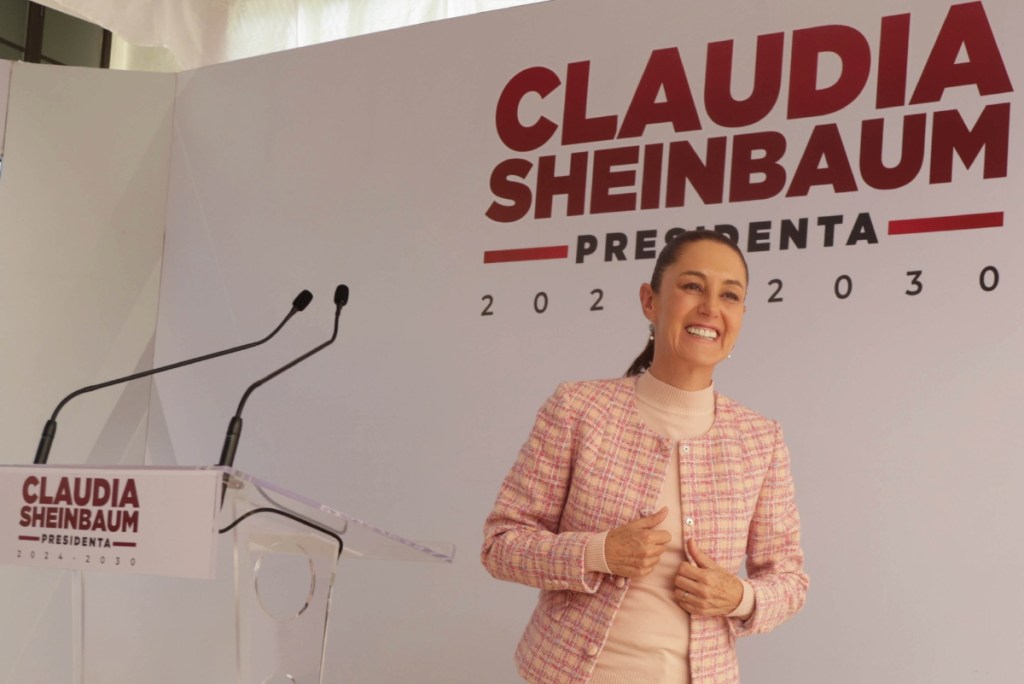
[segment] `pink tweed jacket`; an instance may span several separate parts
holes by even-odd
[[[538,604],[515,653],[520,675],[533,684],[587,683],[621,601],[629,587],[629,580],[584,571],[584,549],[591,535],[653,513],[674,445],[642,424],[635,405],[635,378],[562,384],[539,411],[534,428],[502,486],[485,527],[482,562],[494,577],[541,588]],[[735,637],[769,631],[803,607],[807,586],[788,454],[779,425],[716,393],[716,418],[709,432],[688,442],[690,449],[680,454],[682,509],[694,523],[683,527],[710,557],[730,571],[737,572],[746,557],[747,576],[755,594],[755,610],[750,619],[691,617],[690,668],[692,684],[731,684],[739,682]]]

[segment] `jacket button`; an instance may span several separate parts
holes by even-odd
[[[625,579],[621,577],[617,577],[615,581],[615,584],[617,588],[623,588],[625,585]]]
[[[691,517],[687,517],[685,520],[685,525],[691,527],[694,525],[694,519]]]
[[[589,657],[594,657],[598,655],[599,651],[598,647],[596,645],[592,645],[588,647],[586,652]]]

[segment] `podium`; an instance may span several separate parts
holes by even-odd
[[[19,589],[0,618],[9,665],[0,658],[0,681],[84,684],[214,682],[273,684],[321,682],[335,579],[342,558],[452,563],[454,550],[450,544],[413,542],[232,468],[73,467],[45,466],[0,466],[0,557],[5,587]]]

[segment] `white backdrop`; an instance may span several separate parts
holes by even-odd
[[[213,367],[201,377],[169,377],[156,383],[159,406],[149,455],[157,463],[213,462],[228,418],[245,383],[328,334],[330,289],[340,280],[353,288],[339,344],[253,396],[237,464],[413,538],[453,540],[460,549],[454,568],[348,564],[329,668],[350,681],[515,681],[510,654],[531,608],[533,590],[494,582],[477,564],[481,523],[540,403],[559,380],[619,375],[645,339],[636,291],[654,264],[651,260],[602,261],[605,233],[627,233],[632,256],[639,231],[706,225],[732,223],[746,245],[750,222],[770,220],[769,250],[751,253],[750,313],[736,354],[718,376],[719,389],[784,422],[791,443],[812,586],[806,611],[773,635],[741,643],[744,672],[756,682],[1008,682],[1021,676],[1021,554],[1009,544],[1021,515],[1019,439],[1010,416],[1019,412],[1021,325],[1008,304],[1021,295],[1019,202],[1010,188],[1021,173],[1019,153],[1000,174],[996,140],[969,167],[953,154],[950,183],[929,183],[930,159],[944,169],[939,119],[956,114],[970,131],[983,107],[1016,101],[1015,95],[967,83],[971,73],[998,74],[975,4],[959,9],[944,33],[947,5],[923,2],[789,3],[788,10],[735,3],[692,6],[652,1],[639,17],[617,2],[556,3],[410,29],[184,74],[180,81],[157,358],[167,360],[208,348],[227,326],[241,339],[271,322],[293,292],[308,285],[320,298],[274,349]],[[564,198],[555,199],[551,219],[488,221],[491,171],[507,158],[557,157],[557,174],[568,174],[571,153],[686,140],[703,159],[710,138],[780,132],[789,144],[781,163],[791,181],[816,126],[840,130],[858,191],[837,193],[840,159],[809,154],[804,176],[819,181],[801,196],[706,204],[688,187],[685,207],[570,216]],[[702,127],[692,133],[653,123],[637,138],[562,145],[561,131],[535,152],[509,151],[495,131],[495,110],[502,88],[524,68],[544,66],[560,84],[546,97],[526,95],[518,113],[525,126],[542,116],[561,124],[570,63],[590,61],[587,117],[624,116],[653,50],[679,47]],[[862,93],[835,113],[789,119],[786,108],[794,30],[836,24],[861,32],[872,64]],[[756,35],[784,34],[783,94],[763,120],[730,130],[709,121],[702,98],[708,42],[735,40],[737,98],[750,89]],[[885,119],[886,165],[896,165],[904,115],[928,117],[923,169],[903,188],[874,191],[860,178],[861,121]],[[875,96],[883,17],[910,13],[905,102],[925,71],[933,85],[952,73],[961,85],[938,91],[939,101],[878,109]],[[1003,212],[1002,227],[889,236],[889,220]],[[1010,2],[982,6],[1010,80],[1017,78],[1022,53],[1007,29],[1022,18]],[[484,251],[567,244],[567,260],[483,264]],[[809,218],[807,248],[782,250],[780,220]],[[876,238],[847,246],[857,215],[869,213]],[[598,256],[575,264],[580,234],[602,238]],[[839,57],[825,52],[819,89],[839,78]],[[830,248],[817,218],[842,215]],[[998,268],[999,286],[986,293],[978,280],[986,266]],[[1006,127],[1016,144],[1020,123],[1016,111]],[[924,66],[937,41],[937,69]],[[805,48],[826,32],[802,34]],[[619,194],[639,183],[618,178]],[[986,577],[966,589],[963,576]],[[524,185],[535,189],[536,165]]]
[[[1022,330],[1014,305],[1022,296],[1020,120],[1016,92],[1023,50],[1013,34],[1023,11],[1009,0],[955,6],[921,0],[890,3],[790,2],[785,9],[727,1],[710,6],[651,1],[637,17],[621,2],[551,3],[387,33],[184,73],[178,79],[155,363],[161,363],[261,336],[282,316],[295,293],[308,286],[318,299],[268,348],[154,382],[147,447],[151,464],[215,463],[227,422],[245,385],[328,336],[333,285],[345,281],[353,290],[338,344],[258,391],[249,402],[237,466],[411,538],[453,541],[460,548],[453,566],[349,562],[342,569],[328,663],[331,681],[514,682],[511,653],[532,607],[534,591],[489,579],[477,560],[483,520],[542,400],[561,380],[619,375],[647,336],[636,293],[654,263],[634,256],[648,230],[660,244],[669,228],[730,224],[749,248],[752,276],[746,324],[736,352],[715,378],[721,391],[784,423],[793,459],[812,585],[806,610],[773,634],[740,642],[744,679],[757,682],[1009,682],[1021,679],[1024,556],[1012,541],[1023,513],[1019,433]],[[780,97],[762,118],[729,128],[713,122],[704,95],[708,44],[732,39],[736,56],[734,98],[751,91],[757,35],[781,33]],[[604,140],[609,115],[622,124],[653,53],[671,58],[678,47],[700,129],[652,123],[636,136]],[[545,156],[563,176],[582,152],[588,169],[613,165],[582,180],[583,212],[557,196],[549,217],[498,223],[484,215],[490,205],[525,196],[519,186],[490,187],[491,172],[506,159],[522,158],[531,197]],[[644,159],[660,150],[684,160],[687,142],[702,161],[725,144],[724,170],[696,173],[680,208],[658,193],[651,208],[594,213],[593,196],[637,193],[641,169],[656,181],[653,162],[629,161],[637,144]],[[561,128],[537,149],[513,152],[496,131],[495,110],[505,84],[530,67],[553,88],[524,96],[517,115],[525,127],[545,116]],[[862,121],[884,119],[885,165],[914,150],[916,115],[923,115],[922,168],[889,190],[871,188],[861,160]],[[816,48],[821,52],[817,90],[852,93],[811,117],[789,108],[794,72],[806,77]],[[778,145],[786,148],[766,175],[744,176],[732,155],[746,143]],[[484,264],[487,251],[565,245],[566,259]],[[890,221],[970,215],[957,230],[890,235]],[[649,116],[687,110],[677,70],[666,91],[650,90]],[[782,172],[786,181],[762,199],[728,200],[745,178],[762,191]],[[783,246],[784,221],[808,220],[806,247]],[[626,259],[603,260],[609,233],[626,234]],[[578,263],[580,236],[596,236],[599,251]],[[725,179],[721,202],[712,198],[715,175]],[[566,93],[587,111],[563,110]]]
[[[175,80],[174,76],[64,68],[17,63],[10,70],[10,95],[0,78],[0,103],[9,103],[0,195],[0,383],[3,388],[0,426],[4,447],[3,463],[31,464],[44,423],[64,395],[79,387],[151,367],[161,268]],[[0,600],[5,618],[0,623],[0,681],[33,681],[21,676],[33,663],[45,664],[43,681],[68,682],[69,660],[56,655],[54,646],[68,630],[69,578],[62,572],[1,567]],[[145,454],[149,384],[141,382],[108,389],[70,402],[60,416],[50,463],[142,464]],[[8,62],[0,62],[0,74],[7,73]]]

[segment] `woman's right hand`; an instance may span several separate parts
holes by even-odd
[[[669,532],[655,528],[665,520],[668,514],[668,507],[664,507],[653,515],[636,519],[609,532],[606,537],[604,547],[605,560],[611,573],[621,577],[632,578],[648,575],[656,565],[667,544],[672,540]]]

